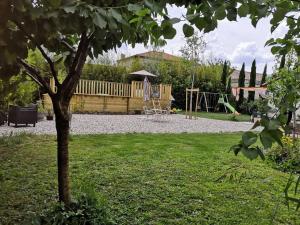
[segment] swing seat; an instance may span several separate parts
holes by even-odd
[[[218,100],[218,104],[224,104],[225,102],[224,97],[220,97]]]

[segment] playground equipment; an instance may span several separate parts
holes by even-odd
[[[238,115],[239,114],[235,108],[229,103],[228,96],[227,94],[218,93],[206,92],[201,92],[199,101],[197,104],[199,107],[199,109],[204,108],[206,112],[213,111],[217,111],[218,106],[222,105],[223,106],[226,113],[228,113],[228,109],[231,113]]]
[[[193,113],[192,115],[193,107],[193,96],[196,95],[195,111],[196,113],[198,108],[199,92],[199,88],[194,88],[188,89],[187,87],[186,92],[186,114],[185,112],[186,118],[191,119],[193,118]],[[197,119],[196,115],[194,115],[194,118]]]

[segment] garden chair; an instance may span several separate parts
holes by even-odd
[[[146,106],[143,106],[143,111],[147,118],[151,115],[154,115],[155,112],[151,109]]]

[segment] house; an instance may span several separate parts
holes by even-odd
[[[255,99],[258,99],[260,95],[264,95],[265,94],[267,89],[265,85],[264,84],[262,88],[261,86],[261,82],[263,74],[259,73],[256,73],[256,83],[255,87],[250,87],[249,89],[250,76],[250,72],[245,71],[245,88],[240,88],[244,90],[244,97],[247,98],[248,98],[248,92],[251,91],[255,91]],[[231,82],[232,92],[234,96],[238,99],[238,97],[240,89],[238,85],[240,70],[234,70],[231,75]]]
[[[127,57],[126,58],[124,54],[121,54],[121,59],[117,60],[117,62],[120,66],[121,65],[128,67],[132,65],[132,63],[136,61],[137,60],[139,60],[141,64],[146,64],[154,62],[164,61],[173,62],[179,61],[183,58],[176,56],[164,52],[154,51],[148,51],[148,52],[137,54]]]
[[[231,86],[234,87],[238,87],[238,80],[239,78],[240,70],[234,70],[231,75]],[[260,73],[256,73],[256,87],[259,87],[261,84],[262,76],[264,76]],[[245,87],[248,87],[249,86],[250,78],[250,72],[245,71]]]

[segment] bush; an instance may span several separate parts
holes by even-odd
[[[68,207],[61,203],[58,203],[53,207],[43,212],[39,215],[34,217],[31,222],[31,225],[110,225],[115,224],[111,219],[107,210],[107,204],[103,198],[99,199],[94,193],[88,192],[90,193],[83,193],[78,196],[77,200],[72,202],[70,206]]]
[[[296,173],[300,174],[300,141],[298,140],[292,141],[294,140],[290,137],[286,136],[282,137],[283,147],[279,146],[276,146],[269,150],[266,155],[268,160],[271,161],[275,168],[276,168],[284,172],[289,172]]]
[[[91,64],[85,64],[83,69],[81,78],[83,79],[94,80],[104,81],[115,82],[127,82],[127,77],[128,73],[126,68],[122,66],[114,65],[116,66],[111,65]]]

